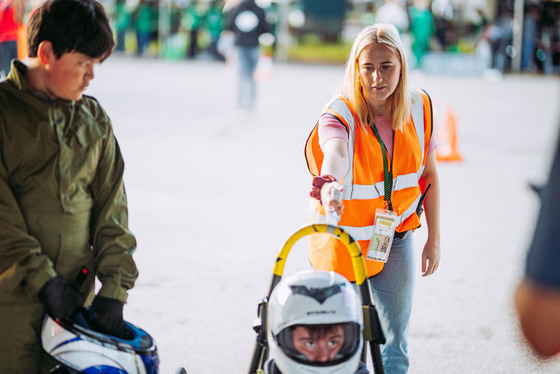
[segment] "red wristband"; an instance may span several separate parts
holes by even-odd
[[[312,189],[310,193],[311,197],[316,199],[318,199],[322,206],[321,191],[322,186],[326,183],[330,183],[336,181],[336,178],[331,175],[323,175],[321,176],[316,176],[313,180],[312,185]]]

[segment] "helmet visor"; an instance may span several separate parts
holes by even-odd
[[[290,358],[299,363],[311,366],[333,366],[343,362],[353,357],[360,345],[361,338],[360,326],[352,321],[344,323],[323,325],[296,325],[287,327],[274,337],[280,349]]]

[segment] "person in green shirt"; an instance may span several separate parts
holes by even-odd
[[[225,61],[225,57],[222,55],[218,49],[218,43],[220,35],[223,30],[224,17],[218,1],[212,0],[210,4],[207,12],[205,16],[205,20],[206,26],[210,36],[209,44],[207,49],[211,56],[220,61]]]
[[[94,0],[49,0],[33,12],[28,25],[29,59],[27,64],[14,59],[8,76],[0,85],[0,373],[46,373],[54,363],[41,350],[40,331],[46,313],[56,319],[70,318],[81,306],[92,305],[95,315],[91,326],[102,333],[119,336],[123,322],[123,305],[139,273],[132,257],[137,242],[128,227],[128,211],[123,179],[124,162],[112,129],[111,121],[97,100],[83,93],[94,76],[94,67],[109,56],[114,46],[113,34],[102,5]],[[74,281],[83,265],[91,271],[79,289]],[[96,276],[101,286],[96,296],[94,285]]]
[[[138,5],[133,14],[134,21],[134,25],[136,30],[137,47],[136,52],[138,56],[142,56],[146,51],[151,41],[152,26],[152,22],[153,16],[152,7],[151,3],[147,0],[140,0]]]
[[[434,32],[433,17],[429,6],[429,2],[425,0],[414,0],[412,5],[409,7],[410,19],[410,29],[413,37],[412,50],[415,60],[415,65],[417,68],[421,68],[423,58],[429,48],[430,38]]]
[[[186,57],[191,59],[196,57],[199,51],[198,45],[198,41],[199,33],[203,19],[204,15],[203,11],[201,9],[201,4],[198,3],[197,0],[191,0],[190,4],[185,8],[182,19],[182,27],[188,32],[189,38]]]
[[[117,41],[115,50],[119,52],[125,52],[125,44],[126,34],[131,24],[131,15],[127,7],[126,0],[116,0],[114,7],[114,16],[115,30]]]

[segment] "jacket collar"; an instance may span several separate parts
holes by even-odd
[[[51,99],[45,92],[34,89],[29,83],[28,79],[26,78],[28,67],[20,60],[17,59],[12,62],[11,70],[6,79],[6,80],[11,82],[18,90],[22,91],[26,91],[33,96],[39,99],[50,103],[55,102],[63,103],[72,106],[76,102],[62,99]]]

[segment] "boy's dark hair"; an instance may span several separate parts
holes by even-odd
[[[50,41],[57,59],[67,52],[79,52],[93,58],[100,58],[103,62],[111,53],[115,44],[110,24],[102,4],[95,0],[48,0],[32,13],[28,25],[28,53],[30,57],[37,57],[39,44],[44,41]]]
[[[320,339],[326,336],[326,335],[334,330],[344,324],[339,324],[317,325],[307,325],[300,324],[291,326],[291,327],[292,332],[295,328],[299,327],[303,327],[308,329],[310,336],[314,339]]]

